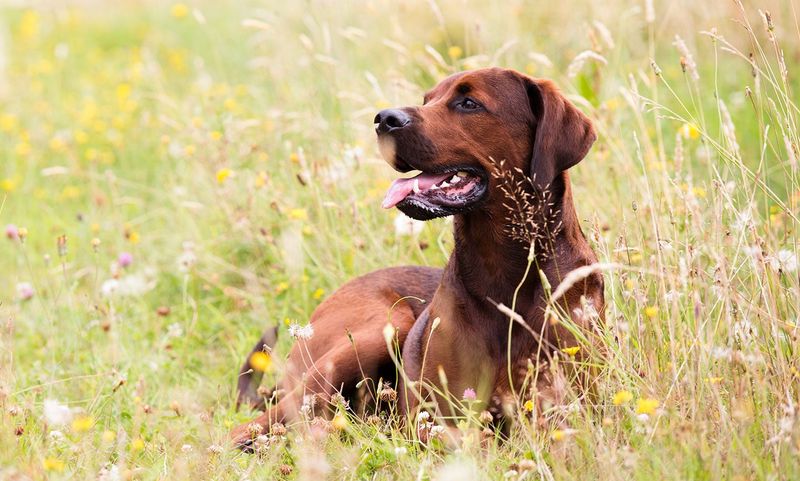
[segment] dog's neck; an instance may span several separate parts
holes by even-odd
[[[532,299],[532,295],[541,285],[539,270],[550,272],[555,259],[563,256],[563,250],[572,248],[576,242],[586,242],[581,231],[573,203],[569,177],[565,172],[552,183],[546,194],[538,191],[530,184],[524,193],[516,193],[536,203],[523,211],[519,218],[520,212],[511,212],[508,207],[507,191],[500,192],[486,205],[469,213],[456,216],[454,222],[456,245],[447,266],[452,282],[460,282],[469,295],[480,302],[491,302],[487,299],[510,305],[515,290],[521,282],[520,298]],[[532,253],[532,259],[529,267],[529,257]]]

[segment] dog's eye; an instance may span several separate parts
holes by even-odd
[[[456,104],[456,106],[459,110],[466,111],[475,111],[481,109],[481,105],[472,99],[467,97],[465,97]]]

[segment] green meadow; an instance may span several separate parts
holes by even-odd
[[[463,0],[265,1],[4,2],[0,7],[0,351],[0,480],[82,479],[113,480],[231,479],[364,480],[800,480],[800,285],[797,256],[800,207],[800,6],[792,0],[485,2]],[[333,420],[295,422],[256,454],[242,454],[227,443],[228,430],[257,414],[234,406],[239,367],[264,329],[278,325],[279,344],[261,364],[267,386],[280,375],[291,341],[288,325],[304,325],[316,306],[346,280],[381,267],[410,264],[444,266],[453,245],[450,220],[414,224],[379,205],[396,173],[379,157],[372,119],[380,108],[421,103],[423,93],[452,72],[495,65],[554,80],[594,122],[600,137],[587,158],[570,171],[581,226],[601,261],[616,266],[606,271],[605,347],[592,400],[572,391],[551,415],[558,423],[529,420],[529,399],[519,398],[511,438],[481,434],[470,418],[455,424],[464,432],[458,446],[417,441],[394,414],[374,423],[343,411]]]

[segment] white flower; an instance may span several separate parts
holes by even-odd
[[[27,282],[21,282],[16,285],[16,289],[17,295],[20,300],[27,300],[33,297],[35,292],[33,285]]]
[[[744,230],[748,228],[753,224],[752,212],[748,209],[737,213],[736,218],[732,225],[733,228],[738,231]]]
[[[169,338],[178,338],[183,336],[183,329],[179,323],[173,323],[168,326],[168,330],[166,336]]]
[[[197,257],[194,250],[194,244],[188,241],[183,243],[183,252],[177,259],[178,270],[182,273],[188,273],[197,261]]]
[[[44,400],[44,407],[43,412],[45,420],[49,426],[62,426],[68,424],[72,419],[73,414],[71,409],[67,406],[51,399]]]
[[[755,246],[744,246],[742,250],[744,253],[755,261],[760,261],[762,256],[762,252],[760,247],[753,245]]]
[[[786,272],[784,273],[795,272],[797,269],[797,255],[793,252],[787,249],[783,249],[778,252],[776,256],[771,256],[769,260],[770,266],[775,272]]]
[[[108,297],[112,296],[118,289],[119,283],[116,279],[109,279],[104,281],[101,287],[101,292],[103,296]]]
[[[59,442],[64,440],[65,438],[64,433],[58,430],[53,430],[48,433],[48,437],[52,440],[56,442]]]
[[[191,452],[193,448],[192,449],[192,445],[188,444],[184,444],[181,448],[181,451],[185,453]]]
[[[156,285],[155,273],[151,268],[141,273],[132,274],[116,279],[109,279],[103,282],[101,286],[101,292],[103,296],[108,297],[115,295],[131,297],[140,296],[153,289]]]
[[[445,430],[444,426],[438,425],[436,425],[430,428],[430,439],[434,439],[444,434]]]
[[[411,218],[399,211],[394,220],[395,231],[397,235],[406,236],[417,235],[424,229],[424,222]]]
[[[110,464],[103,467],[100,471],[98,475],[98,481],[120,481],[121,477],[119,469],[117,465],[113,464]]]
[[[407,449],[408,448],[400,446],[402,447],[395,447],[394,451],[396,456],[401,456],[406,454],[407,453]]]
[[[308,340],[312,337],[314,332],[313,327],[310,323],[302,327],[297,324],[293,324],[289,326],[289,333],[292,338],[304,340]]]

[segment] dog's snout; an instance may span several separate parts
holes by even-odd
[[[376,132],[379,134],[383,134],[406,127],[411,123],[411,117],[405,111],[398,109],[386,109],[379,112],[375,117],[374,122],[376,125]]]

